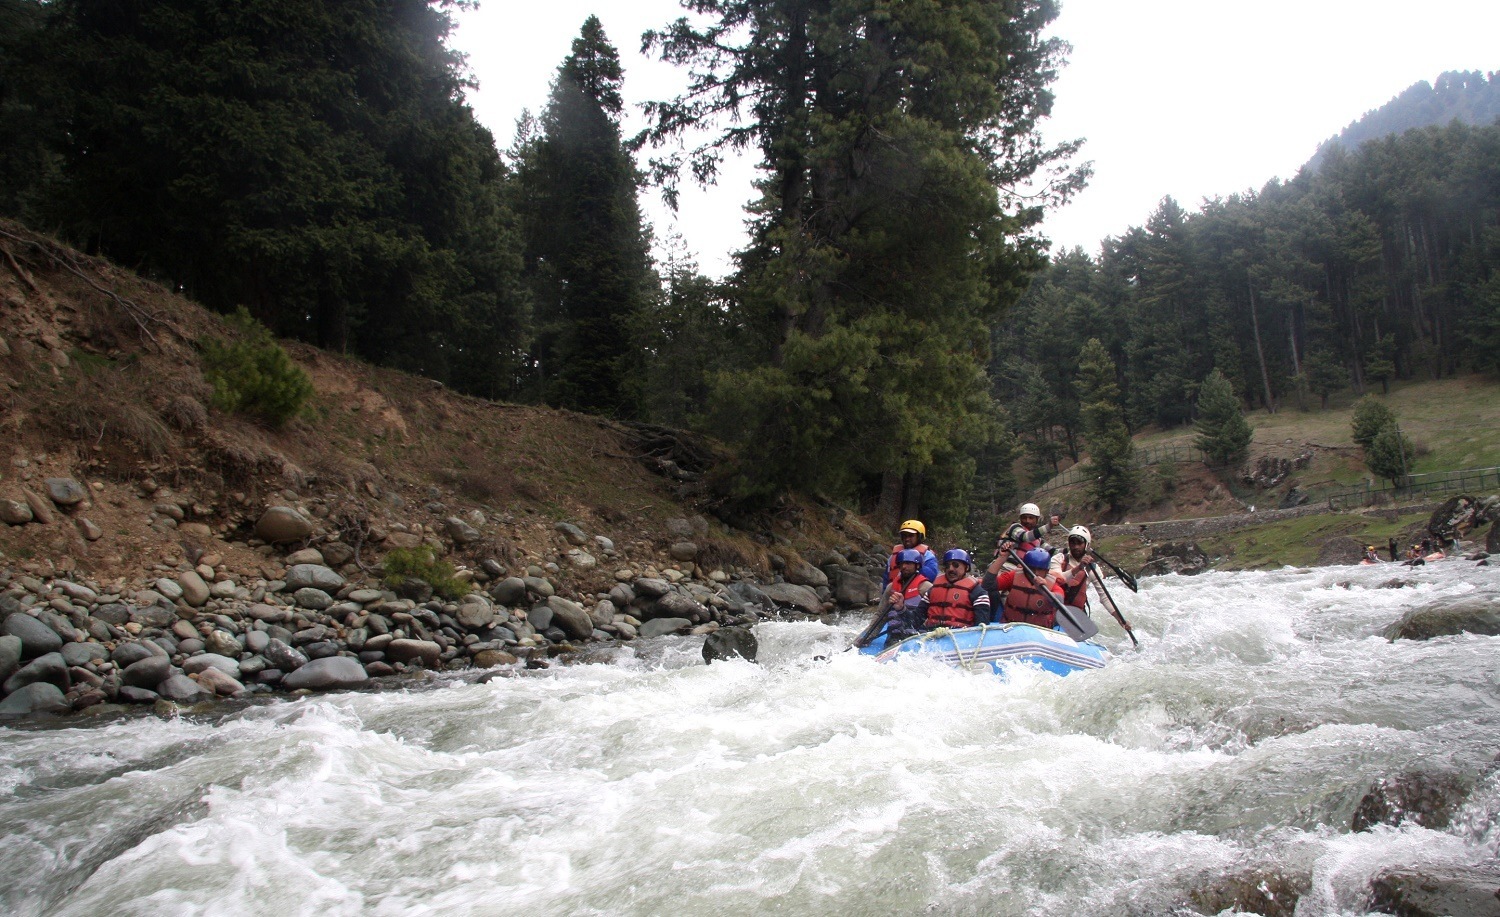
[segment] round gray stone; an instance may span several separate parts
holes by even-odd
[[[104,647],[95,643],[82,642],[65,644],[61,650],[62,657],[69,666],[85,666],[91,661],[101,661],[109,657],[109,651]]]
[[[40,621],[24,613],[18,612],[8,615],[0,626],[0,633],[20,638],[22,646],[22,658],[32,658],[60,650],[63,640],[56,632]]]
[[[214,668],[236,679],[240,678],[241,674],[240,666],[237,660],[214,653],[203,653],[193,656],[182,663],[182,670],[189,675],[198,674],[209,668]]]
[[[328,593],[335,593],[345,585],[346,581],[344,577],[326,566],[314,564],[295,564],[288,568],[284,580],[286,589],[293,591],[308,587],[318,589]]]
[[[281,679],[283,687],[290,689],[330,690],[355,687],[367,681],[368,676],[364,668],[358,660],[344,656],[332,656],[313,660]]]
[[[269,507],[257,522],[255,528],[255,533],[257,537],[271,544],[281,544],[305,540],[313,534],[313,524],[294,508],[281,506]]]
[[[65,691],[71,686],[68,667],[61,654],[53,652],[42,655],[17,671],[4,682],[4,689],[8,694],[30,684],[44,682],[56,685]]]
[[[126,666],[121,673],[121,679],[124,684],[153,690],[174,671],[171,661],[168,657],[152,655]]]
[[[192,679],[182,674],[175,674],[161,682],[157,689],[158,693],[164,698],[179,703],[190,704],[212,699],[215,696]]]
[[[54,685],[44,682],[38,682],[24,686],[8,696],[0,705],[0,717],[10,718],[38,714],[63,714],[69,712],[70,708],[62,691]]]

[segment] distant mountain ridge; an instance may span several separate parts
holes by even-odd
[[[1446,124],[1455,119],[1473,125],[1489,125],[1500,117],[1500,72],[1450,71],[1440,75],[1434,85],[1424,81],[1417,82],[1377,109],[1367,112],[1334,137],[1322,143],[1306,167],[1315,171],[1321,164],[1329,148],[1337,144],[1351,151],[1367,140],[1405,132],[1409,129]]]

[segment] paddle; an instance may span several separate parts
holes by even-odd
[[[1091,545],[1089,551],[1097,560],[1105,565],[1121,579],[1132,592],[1139,592],[1138,584],[1135,578],[1102,555]]]
[[[1086,635],[1074,639],[1086,639],[1089,635],[1089,627],[1078,621],[1077,617],[1073,614],[1073,610],[1064,604],[1061,599],[1044,584],[1038,582],[1036,574],[1027,566],[1014,549],[1010,549],[1009,556],[1025,574],[1033,586],[1037,588],[1051,600],[1059,614],[1064,620],[1076,633]],[[1097,626],[1094,626],[1094,632],[1097,633]],[[1089,624],[1093,623],[1090,619]]]
[[[877,605],[869,625],[858,635],[853,643],[854,647],[863,649],[868,646],[880,632],[882,626],[887,618],[888,603],[884,595]]]
[[[1118,609],[1118,606],[1106,586],[1102,577],[1095,566],[1090,565],[1088,569],[1094,576],[1096,582],[1102,592],[1102,599],[1101,604],[1105,605],[1107,609],[1127,634],[1136,648],[1140,646],[1131,626]]]

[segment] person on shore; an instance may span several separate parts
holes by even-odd
[[[925,526],[920,520],[912,519],[902,523],[898,533],[900,541],[892,547],[889,562],[882,578],[882,590],[886,589],[896,576],[899,561],[898,557],[904,550],[916,550],[920,556],[920,570],[929,583],[937,578],[939,569],[937,557],[923,541],[926,534]]]
[[[1059,599],[1063,598],[1063,586],[1052,580],[1047,571],[1052,558],[1046,550],[1038,547],[1027,552],[1022,560],[1031,576],[1024,570],[1001,570],[999,557],[991,564],[984,579],[984,587],[992,593],[1005,593],[1001,616],[1001,623],[1025,623],[1045,628],[1053,628],[1056,624],[1056,604],[1046,595],[1049,591]]]
[[[1391,536],[1388,541],[1388,550],[1390,561],[1394,562],[1399,559],[1397,539],[1393,536]]]
[[[991,605],[989,596],[980,580],[971,575],[972,556],[964,549],[951,549],[943,555],[943,571],[922,599],[918,609],[924,616],[924,627],[929,630],[941,627],[962,628],[991,623]]]
[[[1091,533],[1086,527],[1079,525],[1068,531],[1067,548],[1052,557],[1049,572],[1054,581],[1062,586],[1064,605],[1084,609],[1087,602],[1088,571],[1095,561],[1089,550],[1091,546]]]

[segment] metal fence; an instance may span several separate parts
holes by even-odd
[[[1330,510],[1339,510],[1359,506],[1368,506],[1383,503],[1396,503],[1416,494],[1462,491],[1477,493],[1486,489],[1500,490],[1500,466],[1431,473],[1408,475],[1400,486],[1393,485],[1375,486],[1371,482],[1318,496],[1319,501],[1326,500]]]
[[[1136,449],[1133,456],[1134,466],[1141,467],[1166,463],[1185,463],[1206,461],[1202,449],[1189,445],[1163,445]],[[1091,465],[1080,463],[1060,473],[1038,488],[1033,492],[1043,493],[1073,484],[1080,483],[1091,479],[1093,475]]]

